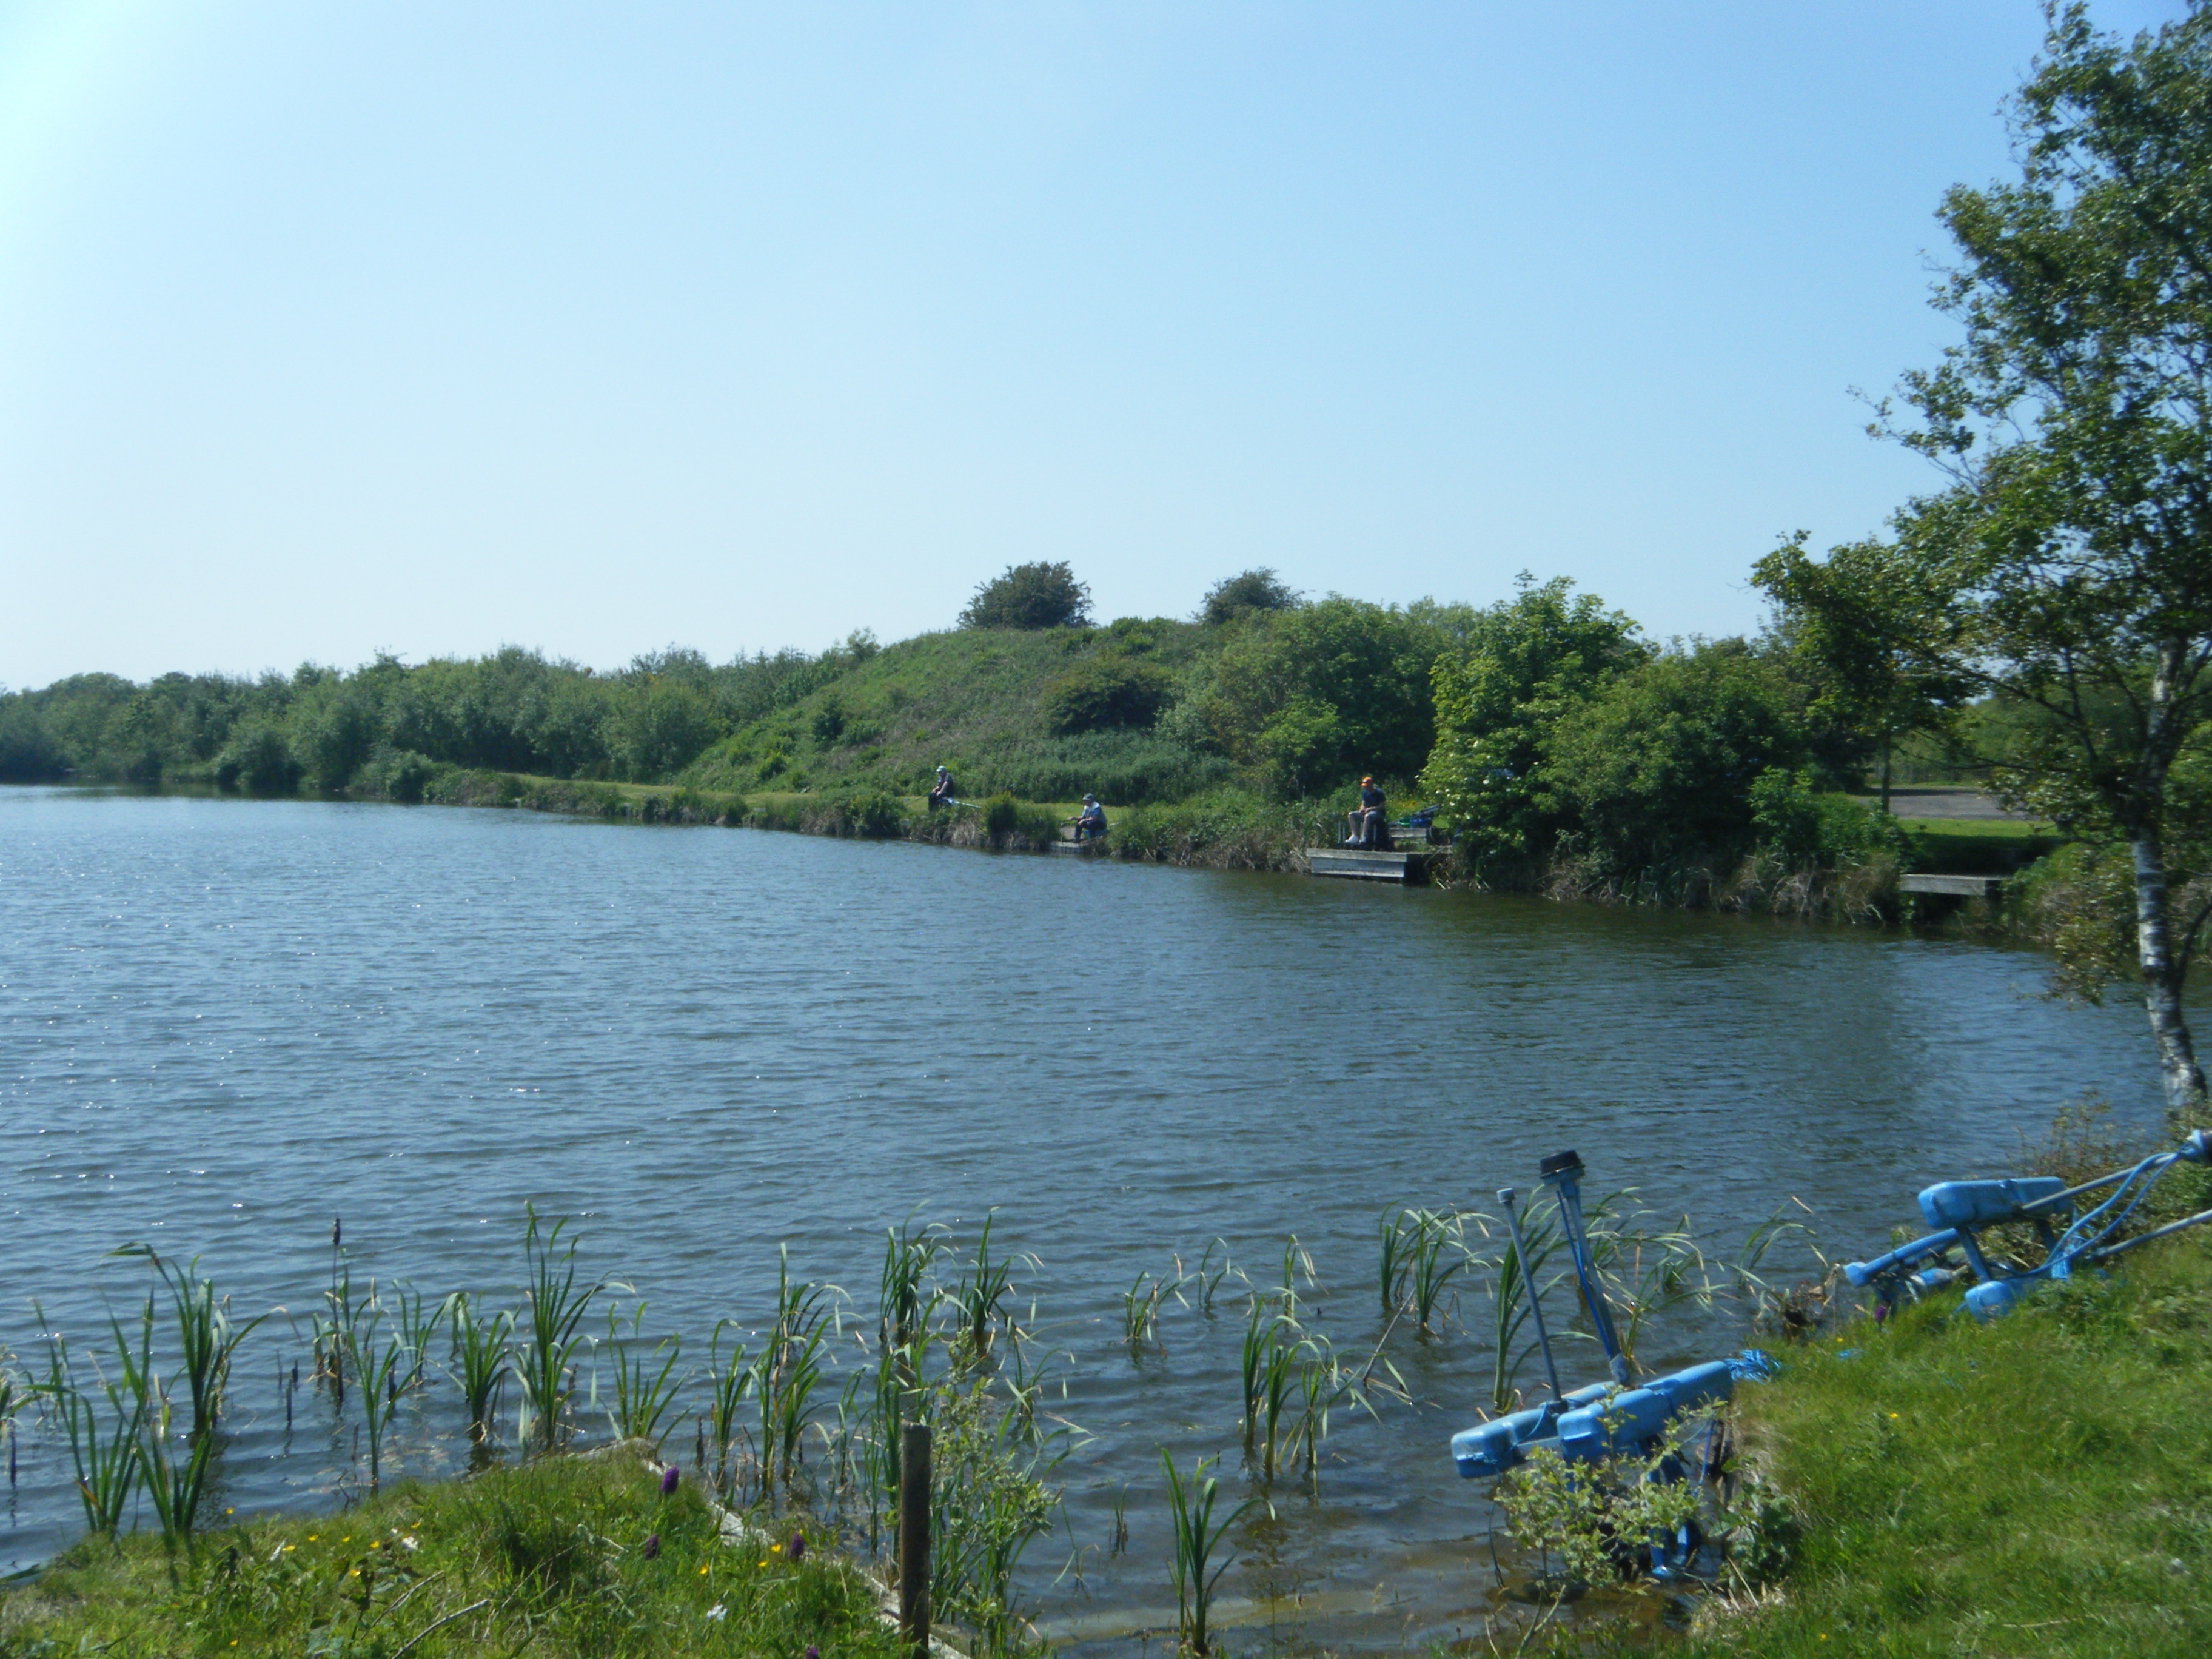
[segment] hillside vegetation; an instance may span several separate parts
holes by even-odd
[[[1562,580],[1534,581],[1490,605],[1303,599],[1260,570],[1219,583],[1192,620],[1125,617],[1096,627],[1066,566],[1022,567],[981,590],[969,614],[1046,625],[967,625],[884,646],[860,633],[819,653],[787,651],[719,663],[674,647],[606,673],[511,646],[480,659],[377,660],[349,672],[306,664],[289,676],[165,675],[144,684],[95,673],[0,697],[0,778],[198,785],[261,794],[318,792],[403,800],[517,802],[617,813],[1030,846],[1051,836],[1048,814],[932,823],[917,809],[938,765],[948,766],[963,801],[1070,802],[1091,791],[1116,809],[1115,850],[1129,856],[1271,866],[1330,836],[1361,776],[1378,777],[1398,807],[1433,803],[1468,878],[1556,893],[1849,914],[1893,914],[1894,872],[1917,848],[1898,823],[1850,800],[1881,740],[1825,702],[1819,665],[1783,635],[1656,645],[1627,617]]]

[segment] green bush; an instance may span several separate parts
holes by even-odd
[[[1151,726],[1166,704],[1172,687],[1169,677],[1157,667],[1118,653],[1105,653],[1092,658],[1045,683],[1042,697],[1047,729],[1060,736],[1112,729]]]
[[[1034,630],[1085,625],[1090,594],[1086,585],[1076,581],[1068,563],[1040,562],[1010,567],[1001,576],[981,584],[959,620],[966,629],[1009,629]]]
[[[362,790],[397,802],[413,803],[422,801],[440,769],[435,762],[415,750],[380,750],[356,776],[355,784]]]
[[[1770,768],[1753,781],[1747,796],[1758,842],[1794,866],[1814,866],[1832,869],[1881,854],[1902,855],[1909,842],[1895,818],[1849,796],[1818,791],[1810,770]]]
[[[264,794],[291,793],[296,790],[302,771],[282,728],[272,720],[252,720],[238,730],[216,761],[216,777],[221,787]]]
[[[1734,641],[1653,659],[1619,676],[1556,722],[1547,744],[1549,796],[1577,823],[1585,853],[1618,872],[1676,867],[1700,860],[1730,862],[1749,849],[1754,833],[1751,787],[1769,769],[1794,769],[1804,754],[1799,693],[1777,668]]]

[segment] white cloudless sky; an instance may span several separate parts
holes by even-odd
[[[1190,4],[107,3],[0,0],[0,684],[32,687],[76,672],[250,671],[532,646],[605,667],[672,641],[712,654],[948,627],[977,583],[1015,561],[1070,560],[1101,617],[1189,613],[1214,580],[1263,563],[1310,592],[1494,601],[1520,570],[1571,576],[1663,635],[1756,628],[1748,564],[1798,526],[1823,544],[1867,535],[1929,474],[1867,436],[1854,386],[1881,393],[1954,336],[1925,299],[1945,242],[1932,215],[1944,187],[2010,169],[1998,107],[2040,42],[2033,0]],[[2098,21],[2130,32],[2180,15],[2179,0],[2104,0]]]

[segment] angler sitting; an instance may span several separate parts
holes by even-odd
[[[1086,840],[1100,840],[1106,836],[1108,825],[1103,808],[1093,794],[1086,793],[1082,797],[1081,810],[1072,822],[1074,827],[1073,838],[1078,844]]]
[[[1361,779],[1359,805],[1347,815],[1351,833],[1343,845],[1370,850],[1390,850],[1390,842],[1385,819],[1386,805],[1384,792],[1376,786],[1371,775]]]
[[[955,786],[948,769],[943,764],[936,769],[935,781],[927,795],[927,808],[931,811],[957,804],[954,799]]]

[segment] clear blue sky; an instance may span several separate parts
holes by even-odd
[[[1212,580],[1264,562],[1309,592],[1494,600],[1520,569],[1573,576],[1662,635],[1756,627],[1747,564],[1796,526],[1824,544],[1869,533],[1926,473],[1867,437],[1852,386],[1883,391],[1951,337],[1925,303],[1942,190],[2008,170],[1998,107],[2040,39],[2032,0],[1834,0],[1834,3],[1084,4],[27,4],[0,0],[0,683],[22,688],[78,671],[245,670],[534,646],[605,667],[673,641],[711,653],[946,627],[978,581],[1017,560],[1069,559],[1103,617],[1188,613]],[[2104,0],[2100,20],[2130,30],[2179,15],[2179,0]]]

